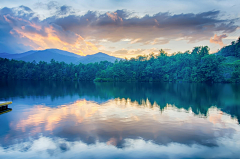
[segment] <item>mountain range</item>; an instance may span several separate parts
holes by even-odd
[[[47,49],[45,50],[32,50],[27,52],[15,54],[5,53],[0,53],[0,57],[3,58],[11,59],[20,60],[28,62],[31,62],[35,60],[37,62],[44,61],[49,63],[51,60],[52,59],[59,62],[64,62],[69,64],[71,63],[75,64],[84,63],[82,64],[93,63],[102,61],[106,61],[113,62],[117,59],[119,60],[121,59],[113,56],[110,56],[104,53],[101,53],[101,52],[91,55],[83,56],[75,54],[70,52],[57,49]]]

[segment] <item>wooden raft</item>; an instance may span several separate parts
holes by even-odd
[[[2,114],[8,112],[12,110],[12,108],[8,108],[8,105],[13,103],[10,101],[0,101],[0,114]]]

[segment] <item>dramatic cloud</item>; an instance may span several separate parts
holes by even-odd
[[[215,34],[214,37],[211,37],[210,40],[211,43],[215,43],[221,45],[219,46],[224,46],[223,42],[222,41],[223,38],[227,38],[228,36],[225,34],[224,34],[217,36],[217,34]]]
[[[189,42],[193,42],[210,39],[211,36],[213,36],[215,31],[218,31],[226,33],[230,33],[236,30],[237,26],[238,25],[234,25],[234,20],[221,19],[221,21],[218,17],[220,13],[219,11],[212,11],[196,14],[188,13],[190,14],[177,14],[173,15],[169,13],[158,13],[152,16],[148,15],[141,17],[133,16],[130,12],[123,10],[117,10],[116,12],[110,13],[109,12],[101,14],[94,12],[90,11],[84,15],[81,16],[71,15],[61,18],[57,18],[56,16],[46,19],[46,21],[55,23],[61,26],[65,30],[69,30],[77,33],[88,39],[106,39],[109,41],[116,42],[122,39],[130,39],[131,43],[141,43],[154,45],[155,44],[167,44],[170,40],[179,38],[181,37]]]
[[[1,34],[4,33],[3,29],[5,29],[5,35],[1,36],[0,40],[2,44],[3,51],[9,51],[3,48],[12,48],[8,45],[9,41],[4,42],[4,38],[14,39],[17,41],[14,43],[19,43],[31,48],[32,49],[41,49],[56,48],[76,53],[81,55],[88,54],[92,52],[97,52],[98,48],[94,46],[91,42],[86,41],[78,34],[71,31],[67,31],[57,24],[44,22],[39,20],[38,18],[33,16],[32,11],[27,8],[20,6],[25,10],[30,11],[30,16],[26,13],[18,15],[17,16],[13,9],[3,8],[1,11],[0,23],[2,27],[0,29]],[[63,15],[66,11],[65,7],[62,9]],[[24,50],[23,48],[19,50]],[[14,49],[11,50],[15,51]],[[15,50],[19,51],[18,49]]]
[[[213,36],[215,32],[219,32],[223,34],[234,32],[238,26],[234,23],[236,19],[228,19],[220,18],[220,11],[212,11],[195,14],[191,13],[185,14],[172,14],[168,12],[151,15],[137,16],[133,13],[125,10],[118,10],[114,12],[99,12],[89,11],[82,15],[76,14],[70,6],[64,5],[60,6],[57,2],[51,2],[43,6],[49,10],[54,10],[54,15],[45,19],[40,20],[37,14],[32,11],[29,7],[23,6],[15,8],[4,8],[0,9],[0,44],[1,48],[0,52],[21,52],[33,49],[39,49],[56,48],[72,52],[83,55],[95,53],[102,49],[110,43],[123,42],[128,43],[121,48],[126,48],[126,45],[134,44],[143,46],[133,50],[123,50],[115,51],[117,55],[124,54],[121,52],[127,52],[128,54],[137,55],[145,49],[144,46],[149,46],[147,50],[158,45],[163,45],[167,44],[172,40],[180,39],[189,42],[198,42],[204,40],[208,40]],[[211,39],[216,42],[225,37],[216,37]],[[105,46],[100,45],[102,42],[106,42]],[[13,43],[15,47],[11,47]]]

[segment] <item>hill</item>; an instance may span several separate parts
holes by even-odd
[[[37,63],[41,61],[44,61],[48,63],[53,59],[56,61],[61,62],[79,64],[80,62],[85,64],[90,63],[98,62],[107,60],[105,61],[113,62],[117,59],[121,59],[113,56],[110,56],[101,52],[96,54],[84,56],[82,56],[66,51],[55,49],[47,49],[45,50],[33,50],[26,52],[18,54],[12,54],[4,53],[0,53],[0,57],[3,58],[11,59],[20,60],[28,62],[31,62],[35,60]]]
[[[92,55],[82,56],[84,57],[80,58],[77,62],[74,63],[76,64],[81,63],[85,64],[89,63],[93,63],[102,61],[106,61],[113,62],[117,59],[120,60],[120,58],[117,58],[113,56],[110,56],[106,54],[99,52],[99,53]]]

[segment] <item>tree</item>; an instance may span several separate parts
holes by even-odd
[[[194,48],[191,53],[193,55],[198,55],[201,49],[201,47],[194,47]]]
[[[209,50],[210,50],[208,46],[202,46],[199,52],[200,57],[205,57],[203,56],[209,55]]]
[[[167,52],[166,52],[162,49],[160,49],[159,52],[159,56],[167,56]]]

